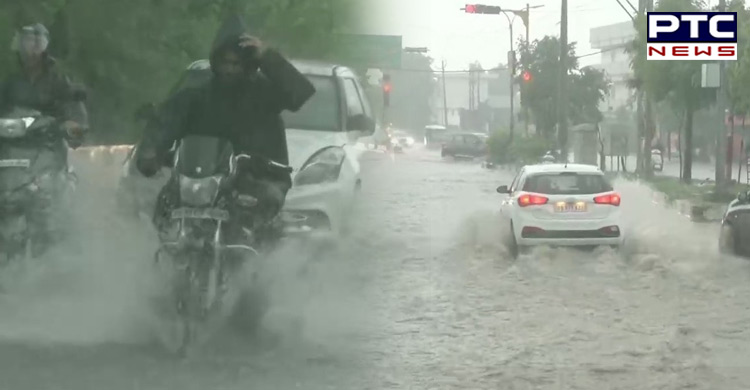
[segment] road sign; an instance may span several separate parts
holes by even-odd
[[[380,35],[348,34],[342,34],[337,37],[337,41],[342,62],[356,66],[362,66],[368,68],[380,68],[397,69],[401,68],[402,51],[402,36]]]

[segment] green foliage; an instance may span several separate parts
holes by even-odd
[[[551,36],[547,36],[542,39],[533,41],[528,44],[524,41],[519,41],[519,73],[527,69],[531,74],[533,79],[529,82],[524,82],[519,74],[517,79],[521,86],[521,102],[523,106],[529,108],[536,126],[546,137],[550,137],[557,121],[560,60],[560,44],[558,38]],[[567,91],[568,95],[568,118],[573,124],[597,122],[601,121],[602,115],[598,107],[605,96],[608,89],[608,81],[602,71],[589,67],[580,69],[575,55],[575,43],[569,44],[566,68],[569,74]]]
[[[492,133],[488,141],[489,153],[489,160],[497,164],[504,164],[515,163],[526,164],[537,163],[540,159],[547,151],[555,148],[554,142],[540,137],[523,137],[515,136],[511,144],[509,132],[503,130],[499,130]]]
[[[91,112],[94,143],[128,143],[136,141],[139,131],[131,119],[134,109],[144,103],[161,100],[188,64],[197,59],[206,58],[215,34],[224,17],[236,11],[244,16],[251,30],[268,44],[278,48],[288,57],[330,60],[335,60],[337,53],[335,36],[353,16],[354,0],[141,0],[116,1],[111,0],[4,0],[0,13],[0,47],[8,47],[15,29],[23,25],[38,22],[45,23],[51,32],[50,50],[62,59],[63,66],[87,86],[90,92],[89,108]],[[0,56],[0,77],[8,73],[16,63],[12,55]]]
[[[716,96],[716,91],[709,89],[701,88],[701,61],[646,61],[646,40],[647,28],[645,15],[640,15],[636,21],[636,27],[637,35],[628,48],[632,56],[631,66],[633,73],[632,86],[646,93],[652,104],[667,101],[674,111],[684,115],[684,135],[685,155],[683,171],[684,180],[689,181],[691,177],[693,142],[693,128],[695,113],[700,109],[710,107]],[[654,11],[689,12],[699,11],[705,7],[702,2],[695,0],[661,0]]]

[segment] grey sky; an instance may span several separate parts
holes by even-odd
[[[459,10],[466,4],[467,0],[366,0],[368,4],[366,25],[360,27],[365,33],[395,35],[403,35],[404,46],[429,47],[436,62],[445,57],[449,69],[465,69],[469,63],[478,59],[486,69],[506,62],[506,54],[510,47],[507,19],[502,15],[471,15]],[[589,46],[589,28],[630,20],[615,0],[569,0],[569,41],[577,43],[577,55],[595,52]],[[549,35],[559,36],[560,0],[528,0],[530,6],[541,5],[545,7],[531,10],[530,40]],[[500,5],[509,9],[520,9],[526,6],[527,0],[484,0],[481,4]],[[525,33],[524,26],[520,18],[516,18],[513,28],[515,37],[523,37]],[[599,56],[590,56],[580,59],[581,65],[591,65],[599,62]],[[637,0],[631,0],[632,4],[637,5]]]

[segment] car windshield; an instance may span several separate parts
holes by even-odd
[[[286,128],[291,129],[307,130],[330,131],[336,131],[340,130],[339,119],[339,113],[338,94],[334,77],[318,76],[307,76],[315,88],[316,92],[297,112],[284,111],[282,115]]]
[[[605,177],[601,174],[568,172],[552,173],[536,174],[527,178],[523,189],[524,191],[551,195],[571,195],[594,194],[612,191],[612,187]]]

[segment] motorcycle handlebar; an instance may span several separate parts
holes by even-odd
[[[259,162],[269,169],[276,172],[289,174],[293,172],[293,168],[292,167],[275,161],[270,159],[258,156],[253,156],[246,154],[239,154],[234,157],[236,163],[241,160],[245,160]]]

